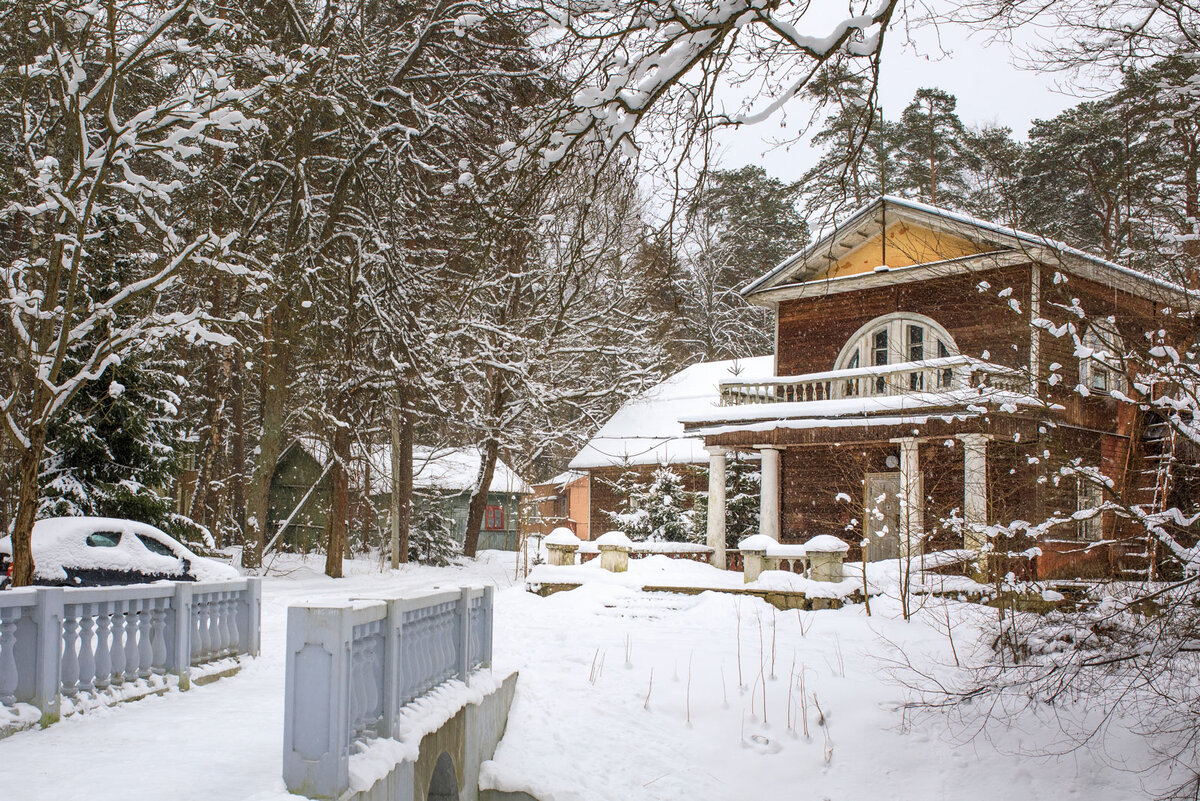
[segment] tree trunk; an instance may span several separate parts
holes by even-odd
[[[350,456],[350,437],[348,429],[344,426],[338,426],[335,430],[332,449],[334,462],[331,471],[331,484],[332,500],[328,528],[329,532],[325,564],[325,572],[329,577],[340,578],[343,574],[343,555],[347,542],[348,496],[348,473],[347,468]]]
[[[473,557],[477,554],[480,532],[484,521],[489,489],[492,481],[500,444],[496,438],[492,437],[485,442],[482,453],[481,472],[469,505],[464,547],[464,554],[469,557]]]
[[[413,451],[414,429],[407,402],[408,387],[402,387],[398,397],[399,408],[393,408],[391,420],[392,452],[392,500],[391,504],[392,522],[391,565],[394,570],[399,564],[408,562],[412,504],[413,472]]]
[[[247,516],[242,562],[243,567],[254,568],[261,566],[262,552],[269,534],[266,530],[271,479],[283,446],[285,415],[290,376],[290,343],[287,330],[290,310],[286,298],[276,309],[274,315],[268,314],[264,322],[261,382],[262,414],[262,429],[247,501]]]
[[[231,483],[231,514],[239,541],[244,542],[246,510],[245,483],[246,456],[245,451],[245,383],[244,370],[245,352],[240,347],[235,350],[231,381],[232,409],[232,467],[229,478]]]
[[[13,557],[13,571],[12,582],[15,587],[30,586],[33,582],[34,563],[31,547],[31,534],[37,511],[40,493],[38,478],[40,465],[46,437],[45,426],[35,424],[29,432],[29,446],[22,451],[19,466],[18,504],[11,538]]]

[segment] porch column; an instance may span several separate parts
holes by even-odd
[[[780,448],[772,445],[756,445],[755,448],[759,451],[761,459],[760,512],[760,533],[770,537],[775,540],[779,541],[780,491]]]
[[[726,565],[725,545],[726,541],[726,455],[730,449],[722,446],[706,446],[709,456],[709,481],[707,507],[707,545],[712,549],[711,564],[723,570]]]
[[[901,512],[899,523],[900,530],[899,535],[902,558],[914,556],[914,548],[923,531],[923,484],[919,458],[919,439],[912,436],[891,440],[900,445]]]
[[[964,531],[964,548],[976,550],[982,548],[986,541],[982,528],[988,524],[988,493],[986,451],[989,436],[979,433],[970,433],[957,435],[964,448],[964,493],[963,516],[966,527]]]

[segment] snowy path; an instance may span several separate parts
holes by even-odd
[[[263,655],[234,676],[203,687],[95,712],[0,741],[0,801],[280,801],[285,608],[302,600],[488,580],[505,589],[497,595],[496,663],[522,670],[508,729],[485,780],[502,789],[529,789],[543,801],[740,801],[751,797],[843,801],[883,798],[898,801],[1049,799],[1056,801],[1123,801],[1147,796],[1138,776],[1113,767],[1120,761],[1142,762],[1150,744],[1124,730],[1101,759],[1083,751],[1048,760],[1015,756],[1021,748],[1044,747],[1054,736],[1053,720],[1022,717],[986,738],[956,745],[941,719],[904,720],[895,707],[906,693],[886,672],[896,642],[913,661],[934,670],[952,659],[939,614],[905,624],[887,600],[874,602],[875,617],[866,618],[860,605],[833,612],[776,614],[759,600],[711,593],[699,596],[651,595],[608,583],[540,599],[512,585],[512,556],[495,554],[464,568],[415,568],[383,576],[362,562],[350,565],[361,573],[336,583],[317,575],[319,563],[264,584]],[[956,642],[960,657],[968,654],[975,629],[969,618],[980,609],[959,605]],[[797,675],[803,671],[810,737],[803,737],[798,684],[788,685],[794,655]],[[770,677],[771,626],[775,627],[775,680]],[[818,725],[818,701],[828,726]],[[738,659],[745,688],[738,688]]]

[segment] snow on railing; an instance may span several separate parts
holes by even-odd
[[[720,384],[720,401],[722,406],[791,402],[806,402],[872,396],[948,392],[983,387],[1019,392],[1029,392],[1029,383],[1023,371],[961,355],[879,366],[837,370],[786,377],[779,377],[751,382],[725,381]]]
[[[671,559],[697,561],[703,563],[710,562],[713,549],[707,545],[695,543],[642,541],[633,543],[633,549],[629,551],[629,558],[638,559],[653,556],[666,556]],[[595,541],[582,541],[578,547],[579,563],[587,562],[599,556],[599,549]]]
[[[0,593],[0,706],[7,708],[9,719],[28,721],[31,717],[23,703],[37,710],[36,717],[44,726],[73,711],[127,700],[167,689],[173,676],[181,690],[190,687],[193,668],[240,654],[258,654],[260,639],[261,578],[247,578],[217,582],[171,582],[113,587],[85,588],[44,587],[15,589]]]
[[[401,708],[454,678],[466,683],[474,671],[491,666],[494,587],[487,586],[403,596],[295,606],[288,609],[286,668],[283,777],[289,791],[315,798],[337,798],[348,786],[350,751],[364,748],[373,738],[394,736]]]

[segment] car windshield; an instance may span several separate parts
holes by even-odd
[[[158,555],[169,557],[176,557],[177,555],[166,545],[155,538],[138,533],[138,537],[144,546],[151,552]]]
[[[121,539],[122,533],[117,531],[96,531],[88,535],[86,539],[86,545],[93,547],[116,547]]]

